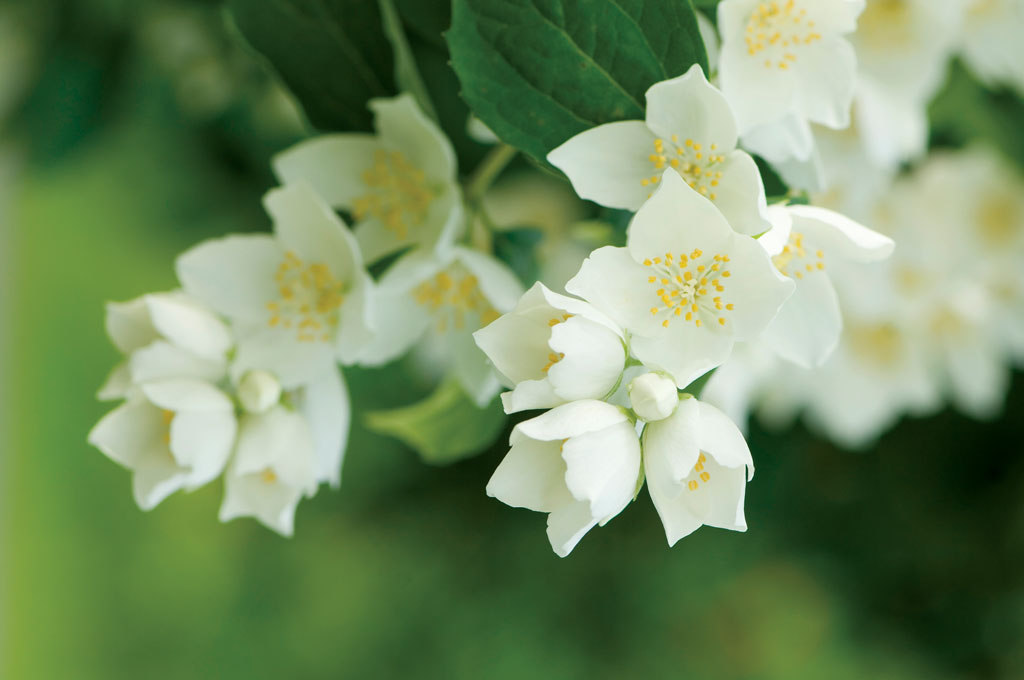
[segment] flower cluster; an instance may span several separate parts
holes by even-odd
[[[268,192],[263,202],[274,223],[274,234],[233,235],[204,242],[179,256],[176,267],[181,289],[108,306],[108,335],[127,357],[100,391],[100,398],[126,400],[96,425],[88,439],[110,457],[133,471],[135,500],[148,510],[179,489],[193,490],[224,474],[225,493],[220,519],[251,516],[282,534],[291,535],[297,502],[313,495],[322,482],[338,487],[351,417],[349,397],[339,365],[377,365],[395,359],[429,336],[466,391],[478,403],[487,404],[499,389],[497,378],[470,334],[512,307],[523,289],[512,273],[495,258],[453,244],[464,221],[450,144],[407,96],[373,102],[379,135],[334,135],[310,140],[278,157],[276,166],[284,184]],[[404,248],[404,252],[377,283],[367,272],[369,262]],[[331,206],[348,209],[357,225],[351,231]]]

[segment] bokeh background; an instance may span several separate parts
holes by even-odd
[[[905,421],[865,453],[843,452],[798,428],[783,435],[753,429],[749,439],[759,471],[748,489],[746,534],[702,529],[670,551],[650,502],[639,502],[560,561],[550,552],[540,515],[511,509],[483,495],[502,448],[445,468],[428,467],[402,445],[355,426],[340,493],[322,492],[299,508],[295,539],[285,540],[248,520],[218,524],[219,487],[174,496],[149,513],[139,512],[129,494],[129,475],[87,445],[84,436],[108,407],[92,397],[117,358],[103,331],[103,303],[174,286],[172,258],[201,238],[270,227],[258,200],[271,183],[266,159],[303,133],[288,99],[231,36],[216,3],[97,0],[41,0],[0,4],[0,527],[0,677],[7,679],[234,678],[665,678],[1024,678],[1024,381],[1017,375],[1002,418],[982,424],[949,412],[928,419]],[[957,68],[935,107],[937,144],[976,134],[1004,135],[1003,147],[1019,153],[1024,135],[1005,124],[1019,102],[979,89]],[[427,391],[394,369],[346,372],[360,412],[414,400]]]

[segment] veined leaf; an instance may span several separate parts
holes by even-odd
[[[644,92],[654,83],[683,74],[694,62],[706,69],[706,55],[690,0],[453,0],[452,26],[446,35],[454,67],[462,86],[462,94],[476,115],[504,141],[539,159],[570,137],[595,125],[620,120],[644,118]]]

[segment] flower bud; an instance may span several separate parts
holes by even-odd
[[[238,386],[237,393],[239,401],[244,409],[248,412],[256,414],[264,413],[279,402],[282,390],[279,382],[273,374],[263,370],[251,370],[244,375]]]
[[[679,402],[678,392],[674,381],[664,375],[657,373],[645,373],[632,380],[627,388],[633,410],[640,419],[651,423],[671,416]]]

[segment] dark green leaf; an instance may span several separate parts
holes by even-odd
[[[372,117],[365,104],[371,98],[396,94],[392,49],[384,34],[377,0],[228,0],[228,5],[242,34],[257,51],[263,54],[296,96],[314,126],[327,130],[368,130],[372,128]]]
[[[493,235],[493,248],[495,256],[507,264],[516,274],[525,286],[529,286],[538,280],[539,268],[536,253],[536,248],[543,238],[543,233],[538,229],[530,227],[497,230]]]
[[[454,0],[452,26],[446,36],[464,97],[476,115],[505,142],[541,159],[553,148],[583,130],[609,121],[644,118],[644,92],[656,82],[683,74],[694,62],[706,67],[706,56],[691,3],[686,0]]]

